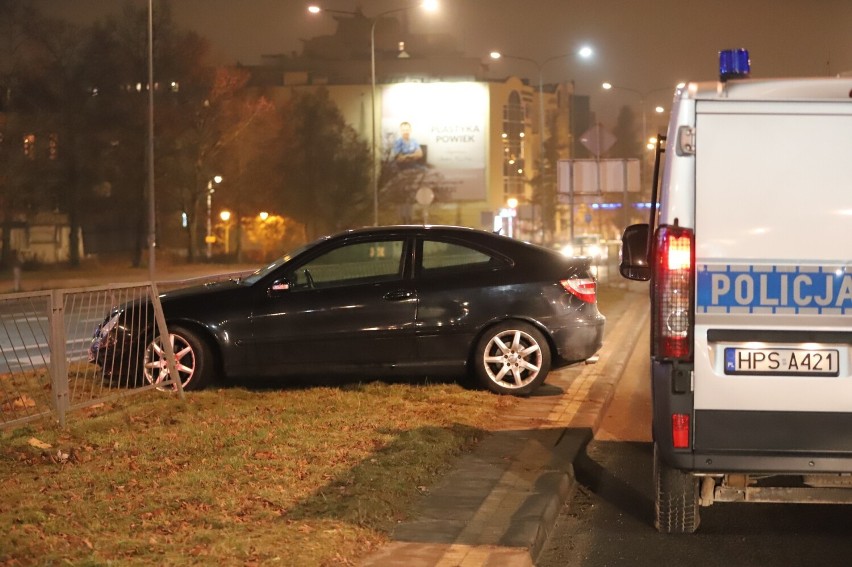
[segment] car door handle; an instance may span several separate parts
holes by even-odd
[[[402,300],[409,299],[415,296],[415,292],[408,290],[394,290],[387,293],[383,295],[383,299],[390,301],[398,301]]]

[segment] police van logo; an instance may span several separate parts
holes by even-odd
[[[843,314],[852,313],[852,274],[842,269],[833,269],[822,267],[800,267],[708,266],[700,266],[697,275],[697,306],[699,312],[717,311],[719,307],[728,312],[733,308],[744,308],[751,312],[758,310],[771,313],[807,310],[819,314]]]

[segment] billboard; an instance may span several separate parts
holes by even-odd
[[[418,158],[418,167],[426,168],[437,182],[449,189],[451,200],[486,200],[486,156],[488,129],[488,90],[486,85],[472,82],[454,82],[450,83],[402,83],[384,86],[381,91],[381,122],[380,129],[381,153],[383,161],[391,162],[402,148],[411,148],[414,140],[422,150],[422,158]]]

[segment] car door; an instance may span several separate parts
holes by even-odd
[[[512,266],[509,260],[494,252],[455,239],[424,238],[418,246],[416,274],[418,305],[417,321],[418,355],[423,363],[441,371],[462,368],[470,352],[471,341],[483,324],[505,312],[506,288],[500,285],[500,275]]]
[[[327,245],[307,258],[284,266],[271,280],[263,297],[258,297],[252,314],[253,350],[259,373],[267,375],[365,371],[389,373],[399,365],[411,362],[415,353],[414,330],[416,299],[406,268],[408,244],[404,238],[357,238]]]

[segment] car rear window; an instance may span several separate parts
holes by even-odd
[[[462,244],[450,242],[431,240],[424,240],[422,248],[421,267],[423,275],[428,275],[440,273],[482,270],[506,265],[505,261],[498,257]]]

